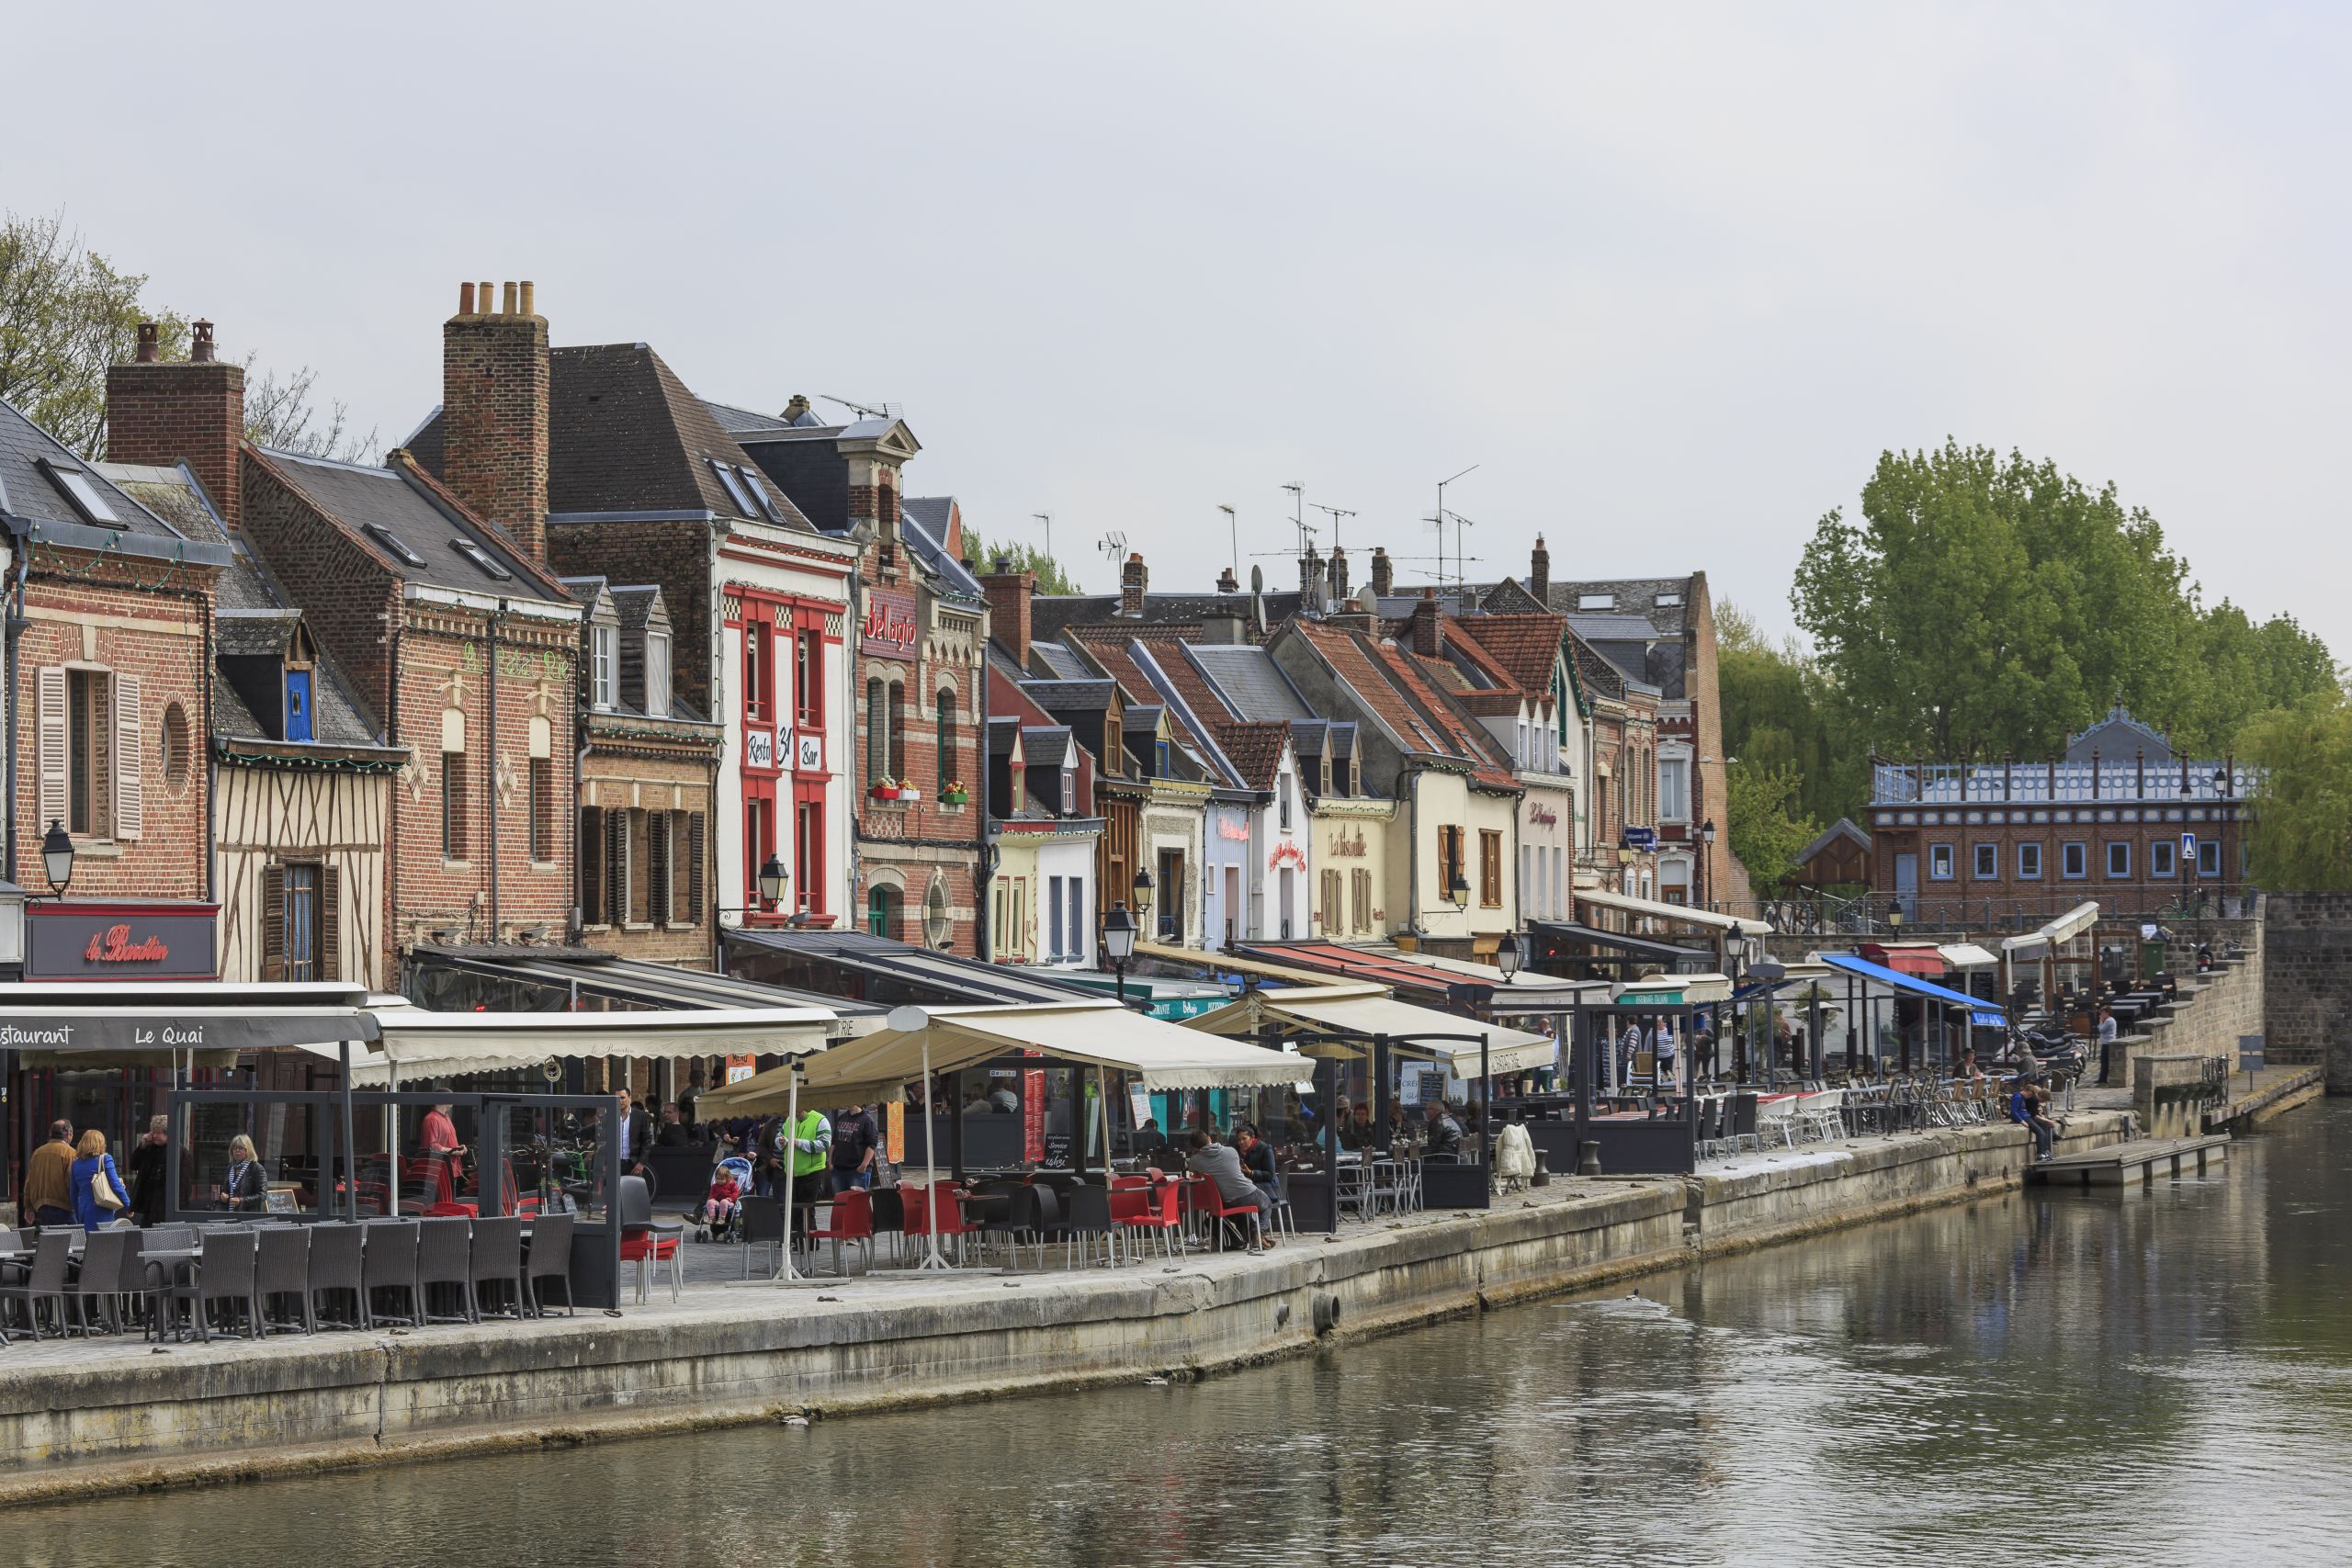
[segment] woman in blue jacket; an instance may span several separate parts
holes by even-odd
[[[105,1134],[94,1128],[85,1132],[76,1147],[77,1157],[71,1166],[71,1186],[76,1220],[87,1233],[96,1231],[128,1208],[129,1194],[107,1151]],[[110,1209],[97,1201],[94,1180],[102,1177],[119,1207]]]

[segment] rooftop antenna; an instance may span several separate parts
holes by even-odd
[[[1112,530],[1105,533],[1098,542],[1098,548],[1114,566],[1121,563],[1127,547],[1127,537],[1123,530]]]
[[[1227,516],[1231,539],[1233,570],[1237,578],[1238,573],[1238,521],[1235,508],[1228,504],[1219,503],[1217,509]]]
[[[865,404],[850,400],[829,394],[819,394],[820,398],[853,411],[862,418],[870,419],[885,419],[893,417],[890,405],[876,406]]]
[[[1313,527],[1303,521],[1303,481],[1283,482],[1280,487],[1292,494],[1295,507],[1294,525],[1298,534],[1298,556],[1303,559],[1309,551]]]
[[[1437,505],[1436,513],[1432,520],[1438,527],[1441,557],[1442,556],[1442,542],[1443,522],[1446,513],[1443,501],[1445,488],[1478,468],[1481,465],[1475,464],[1439,482],[1437,486]],[[1442,579],[1442,567],[1439,575]]]
[[[1466,560],[1463,528],[1476,525],[1474,521],[1456,512],[1444,514],[1451,517],[1456,527],[1456,537],[1454,557],[1456,570],[1454,581],[1457,594],[1466,587]],[[1441,552],[1442,526],[1441,523]]]
[[[1333,532],[1332,548],[1336,550],[1340,548],[1339,528],[1340,519],[1356,515],[1358,512],[1318,503],[1310,503],[1313,508],[1329,515]]]
[[[1052,515],[1049,511],[1032,514],[1034,519],[1041,521],[1044,525],[1046,547],[1045,553],[1048,559],[1052,558],[1051,536]]]

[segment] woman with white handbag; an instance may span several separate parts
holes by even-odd
[[[95,1232],[119,1216],[129,1206],[128,1192],[107,1149],[106,1134],[95,1128],[85,1131],[76,1147],[77,1156],[71,1168],[71,1190],[74,1195],[75,1218],[86,1232]]]

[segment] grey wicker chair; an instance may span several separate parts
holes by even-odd
[[[363,1257],[367,1229],[359,1224],[346,1222],[321,1224],[311,1227],[307,1265],[307,1292],[313,1327],[322,1322],[333,1327],[365,1328],[368,1323]],[[351,1300],[349,1316],[338,1318],[329,1314],[345,1295]]]
[[[91,1329],[95,1317],[102,1313],[108,1331],[120,1333],[122,1325],[119,1305],[120,1288],[124,1274],[124,1254],[133,1250],[139,1239],[137,1231],[128,1228],[104,1228],[88,1235],[74,1278],[75,1308],[86,1333]]]
[[[210,1334],[209,1310],[216,1302],[230,1309],[224,1315],[224,1324],[236,1321],[234,1308],[242,1303],[244,1321],[243,1337],[258,1337],[262,1331],[256,1286],[256,1232],[252,1229],[222,1227],[205,1231],[201,1235],[202,1251],[194,1275],[174,1282],[168,1293],[175,1303],[187,1303],[199,1338],[209,1343]]]
[[[27,1324],[36,1340],[41,1339],[40,1303],[53,1303],[59,1334],[70,1333],[69,1313],[75,1302],[68,1284],[72,1240],[76,1232],[66,1229],[40,1230],[33,1243],[33,1257],[28,1261],[11,1264],[6,1282],[0,1284],[0,1303],[14,1302],[23,1306]]]
[[[418,1277],[419,1222],[404,1220],[376,1220],[363,1224],[366,1236],[362,1270],[363,1294],[363,1323],[369,1328],[383,1321],[396,1321],[411,1326],[421,1326],[424,1320]],[[405,1300],[405,1314],[378,1308],[378,1292],[390,1296],[394,1292]]]
[[[526,1316],[519,1281],[522,1266],[521,1221],[518,1216],[481,1218],[472,1222],[469,1293],[476,1322],[486,1312],[503,1315],[503,1309],[492,1303],[509,1303],[514,1317]]]
[[[546,1308],[540,1293],[542,1283],[561,1282],[567,1316],[575,1315],[570,1276],[574,1215],[567,1213],[541,1214],[534,1221],[527,1253],[521,1263],[522,1281],[534,1315],[545,1315]]]
[[[473,1300],[469,1242],[472,1221],[461,1216],[428,1217],[419,1221],[416,1279],[422,1292],[425,1322],[479,1322],[479,1314]],[[432,1292],[435,1286],[453,1287],[459,1308],[455,1314],[435,1314]]]
[[[311,1298],[309,1268],[310,1227],[292,1225],[256,1226],[255,1295],[262,1307],[260,1325],[263,1332],[300,1330],[309,1335],[317,1331]],[[300,1313],[289,1312],[283,1323],[267,1315],[272,1300],[289,1297]]]

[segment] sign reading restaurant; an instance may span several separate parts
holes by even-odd
[[[217,904],[84,904],[49,902],[27,908],[26,979],[142,980],[208,980],[217,977]]]

